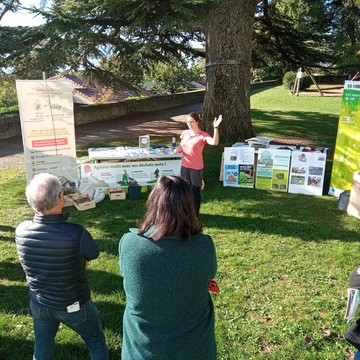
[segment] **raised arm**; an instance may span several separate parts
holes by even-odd
[[[222,115],[219,115],[216,119],[216,116],[213,123],[214,131],[213,136],[211,139],[210,137],[206,139],[207,144],[212,145],[218,145],[219,141],[219,132],[218,128],[220,124],[222,121]]]

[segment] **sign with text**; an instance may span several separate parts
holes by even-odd
[[[26,164],[26,175],[28,183],[36,174],[47,172],[57,176],[64,176],[73,182],[77,182],[75,133],[74,128],[73,94],[71,86],[67,81],[25,80],[16,80],[16,87],[18,100],[25,160]]]
[[[224,149],[224,166],[223,175],[224,173],[223,184],[225,186],[254,188],[254,167],[255,157],[254,148],[244,147],[229,147]]]
[[[329,193],[330,195],[339,196],[342,191],[351,189],[354,173],[360,169],[360,81],[345,81],[339,120],[333,163]]]
[[[256,188],[270,190],[278,191],[287,192],[288,188],[289,170],[290,161],[291,157],[291,150],[282,150],[262,148],[258,150],[258,156],[256,168]]]
[[[142,186],[155,184],[158,178],[162,176],[180,176],[181,159],[177,160],[162,160],[160,159],[156,161],[141,161],[123,162],[88,164],[80,164],[80,179],[88,178],[95,186],[107,188],[124,187],[137,184]]]
[[[326,153],[293,151],[291,161],[290,170],[289,193],[297,193],[309,195],[315,195],[322,196],[326,161]]]

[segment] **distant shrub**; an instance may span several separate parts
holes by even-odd
[[[283,79],[283,86],[287,89],[291,90],[293,89],[297,73],[295,72],[290,71],[290,72],[285,73]],[[300,83],[299,90],[303,91],[310,87],[312,82],[310,76],[303,72],[302,77]]]
[[[13,105],[15,106],[5,107],[0,106],[0,116],[2,115],[13,114],[17,113],[19,109],[18,110],[18,105]]]

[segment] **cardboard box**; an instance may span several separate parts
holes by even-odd
[[[81,194],[77,192],[74,193],[72,193],[64,195],[65,202],[64,207],[67,207],[74,206],[74,204],[73,197],[77,197]]]
[[[71,194],[67,195],[64,195],[65,203],[64,202],[64,207],[67,207],[74,206],[74,201],[73,203],[72,195],[73,195],[75,194]]]
[[[73,202],[74,202],[74,206],[80,211],[88,210],[96,207],[96,203],[90,199],[88,195],[86,194],[82,195],[78,195],[72,196]]]
[[[122,200],[126,199],[126,195],[122,188],[109,188],[108,191],[108,193],[110,200]]]
[[[347,213],[352,216],[356,217],[360,219],[360,173],[359,171],[354,173],[354,175],[353,182],[348,205],[347,209]]]

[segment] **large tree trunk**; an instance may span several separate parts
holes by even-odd
[[[223,121],[220,127],[220,141],[225,142],[244,140],[253,136],[250,109],[251,56],[252,46],[253,24],[256,7],[258,0],[219,0],[218,6],[211,10],[211,23],[206,26],[206,65],[207,85],[202,116],[204,120],[205,130],[212,132],[212,123],[216,115],[223,114]]]

